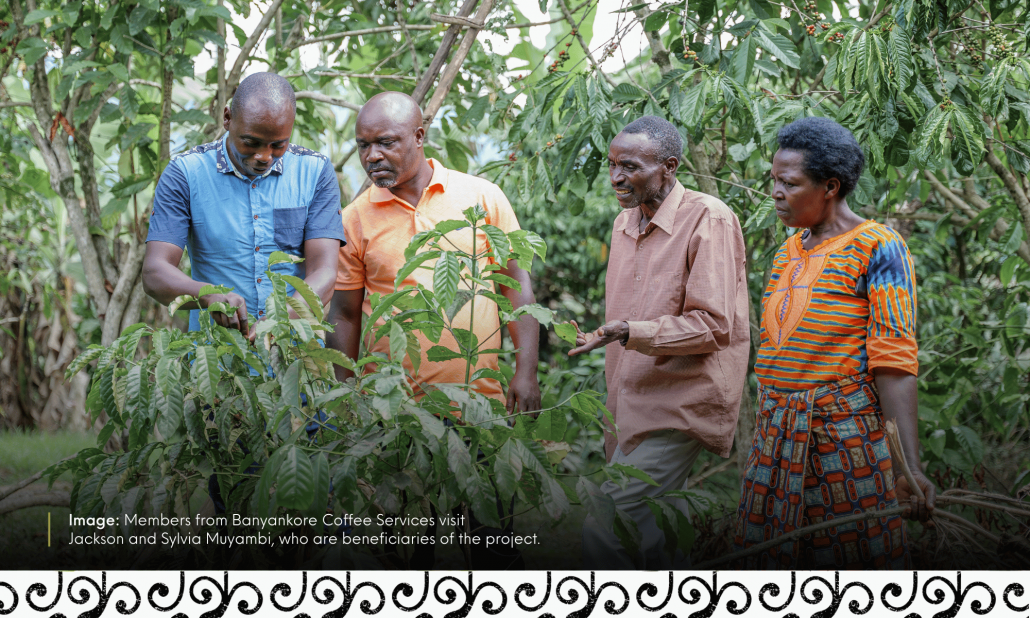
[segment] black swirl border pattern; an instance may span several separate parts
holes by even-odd
[[[489,573],[485,572],[420,572],[402,573],[346,572],[331,574],[300,572],[221,572],[219,576],[200,572],[102,572],[0,572],[0,616],[45,616],[49,618],[100,618],[106,616],[166,616],[170,618],[219,618],[223,616],[288,616],[292,618],[333,618],[373,616],[409,616],[413,618],[464,618],[468,616],[531,616],[535,618],[580,618],[623,615],[662,618],[708,618],[718,615],[830,618],[837,616],[896,616],[900,618],[953,618],[959,615],[1026,616],[1030,606],[1023,584],[1027,573],[951,572],[944,574],[900,573],[885,580],[885,585],[868,584],[869,574],[830,572],[821,573],[657,572],[652,573],[564,572]]]

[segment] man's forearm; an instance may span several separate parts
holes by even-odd
[[[318,269],[311,273],[308,273],[304,280],[307,284],[321,301],[324,307],[332,300],[337,273],[335,268],[324,267]],[[299,297],[299,293],[294,295]]]
[[[539,322],[530,315],[525,315],[519,321],[508,324],[509,334],[516,349],[516,369],[524,369],[536,372],[539,355],[538,351],[539,343]],[[517,267],[505,269],[504,273],[519,282],[521,289],[517,290],[505,286],[501,288],[502,295],[511,302],[514,309],[536,302],[528,272]],[[508,261],[511,266],[513,261]]]
[[[680,355],[703,354],[725,349],[729,344],[733,321],[728,317],[717,317],[705,311],[693,311],[684,315],[678,316],[667,315],[648,321],[628,321],[630,332],[626,348],[648,355]]]
[[[194,280],[174,266],[164,263],[158,263],[145,268],[143,274],[143,284],[147,294],[163,305],[168,305],[177,297],[183,295],[197,296],[199,292],[207,283]],[[193,302],[183,305],[182,309],[197,309],[197,303]]]

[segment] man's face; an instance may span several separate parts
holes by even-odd
[[[234,117],[229,106],[225,107],[223,125],[228,134],[226,142],[234,166],[243,174],[250,177],[261,176],[284,155],[289,145],[289,140],[295,120],[295,110],[288,104],[275,109],[258,101],[253,101]]]
[[[389,188],[406,183],[416,175],[422,158],[421,149],[425,133],[421,125],[416,128],[406,126],[378,110],[363,110],[358,119],[356,130],[356,140],[361,163],[372,182],[379,188]]]
[[[655,155],[655,147],[645,133],[619,133],[612,142],[609,149],[608,161],[611,184],[621,207],[625,209],[630,209],[652,201],[660,194],[666,177],[667,166]]]

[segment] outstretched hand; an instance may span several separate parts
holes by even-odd
[[[583,333],[576,322],[571,321],[577,332],[576,347],[568,352],[568,356],[576,356],[624,339],[629,336],[629,324],[625,321],[612,321],[605,324],[592,333]]]

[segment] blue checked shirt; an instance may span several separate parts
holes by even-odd
[[[340,192],[333,166],[326,156],[291,143],[284,155],[261,177],[248,178],[235,169],[228,155],[224,138],[199,146],[172,158],[157,184],[147,241],[161,241],[188,248],[193,280],[231,287],[246,301],[248,314],[263,317],[266,298],[272,293],[272,285],[265,273],[270,254],[277,250],[303,258],[303,244],[306,239],[333,238],[345,243],[340,210]],[[279,263],[271,268],[274,272],[305,278],[304,264]],[[190,313],[189,330],[199,330],[198,310]]]

